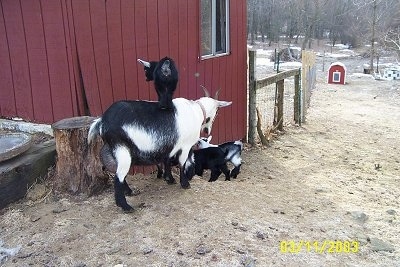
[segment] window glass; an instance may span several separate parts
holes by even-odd
[[[211,14],[212,6],[212,0],[201,0],[201,55],[210,55],[212,52],[212,12]]]
[[[228,28],[229,24],[228,7],[228,0],[201,0],[201,53],[202,57],[216,56],[215,55],[228,53]]]
[[[340,82],[340,72],[334,72],[333,75],[333,81],[336,82]]]

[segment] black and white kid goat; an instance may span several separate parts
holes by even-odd
[[[236,178],[237,176],[240,172],[241,163],[242,161],[241,156],[241,152],[243,148],[243,144],[239,139],[238,141],[226,142],[218,145],[210,144],[210,142],[212,137],[211,135],[207,138],[200,138],[198,142],[198,146],[200,150],[212,147],[217,147],[221,149],[224,153],[226,162],[230,162],[234,165],[234,169],[230,172],[230,177]]]
[[[162,163],[171,158],[177,157],[180,167],[180,181],[182,188],[190,188],[189,182],[193,168],[193,160],[187,160],[191,148],[198,141],[201,131],[209,134],[219,107],[229,106],[232,102],[221,101],[211,98],[206,92],[206,96],[194,101],[181,98],[172,99],[172,109],[164,110],[160,109],[157,102],[143,101],[119,101],[112,104],[101,117],[97,119],[91,124],[88,135],[89,144],[99,134],[102,138],[106,147],[102,149],[103,162],[110,165],[105,168],[117,170],[114,183],[116,205],[127,211],[133,211],[132,207],[126,201],[125,193],[129,193],[130,189],[125,180],[131,165],[151,165]]]
[[[189,157],[194,165],[194,171],[193,175],[203,176],[205,170],[210,170],[211,172],[209,182],[212,182],[217,180],[221,173],[224,173],[226,180],[230,180],[230,172],[227,166],[225,158],[226,156],[224,152],[221,148],[217,147],[210,147],[202,149],[193,149],[189,152],[191,156],[193,153],[193,158]],[[170,159],[165,165],[157,164],[157,177],[159,178],[163,177],[169,183],[172,176],[171,169],[167,164],[174,166],[178,165],[177,159]]]
[[[140,59],[138,59],[138,62],[144,65],[144,69],[146,78],[146,81],[154,81],[155,90],[156,90],[158,97],[159,104],[161,109],[173,109],[172,98],[173,94],[176,89],[178,81],[178,71],[174,62],[171,58],[167,57],[163,57],[159,62],[153,61],[148,62]]]

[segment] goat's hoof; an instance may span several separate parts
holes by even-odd
[[[171,185],[172,184],[176,184],[176,180],[173,178],[171,179],[165,179],[167,183],[167,184]]]
[[[133,191],[131,190],[126,190],[125,192],[125,196],[132,196],[133,195]]]
[[[190,189],[191,188],[190,184],[186,184],[188,185],[182,185],[180,186],[184,189]]]
[[[128,196],[136,196],[140,194],[141,193],[139,189],[135,187],[132,188],[134,189],[130,191],[130,194],[125,193],[127,197]]]
[[[126,209],[128,210],[123,209],[123,212],[126,213],[133,213],[134,211],[134,209],[132,208],[130,209]]]
[[[134,210],[134,208],[128,204],[116,204],[121,207],[124,213],[132,213]]]

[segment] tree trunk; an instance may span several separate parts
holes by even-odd
[[[52,126],[56,143],[57,160],[56,167],[56,173],[54,183],[54,190],[60,193],[81,194],[88,196],[100,193],[103,189],[109,185],[109,177],[107,173],[102,170],[102,165],[99,157],[101,148],[103,144],[101,138],[96,138],[90,146],[88,145],[87,136],[90,125],[95,118],[91,117],[83,116],[64,119],[53,124]]]
[[[376,16],[377,3],[376,0],[374,0],[373,3],[373,13],[371,35],[371,44],[370,63],[370,73],[373,74],[374,72],[374,68],[373,64],[375,53],[375,30],[377,21]]]

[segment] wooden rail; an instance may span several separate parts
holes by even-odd
[[[256,139],[257,116],[256,109],[256,90],[275,83],[277,87],[277,93],[276,100],[277,98],[275,109],[277,113],[274,117],[274,129],[283,130],[283,119],[284,83],[284,79],[294,76],[295,91],[294,98],[294,121],[299,124],[301,123],[300,112],[301,107],[300,96],[300,69],[295,69],[281,72],[271,76],[256,81],[255,75],[256,57],[256,52],[249,50],[249,115],[248,119],[249,123],[248,136],[248,142],[255,145]]]

